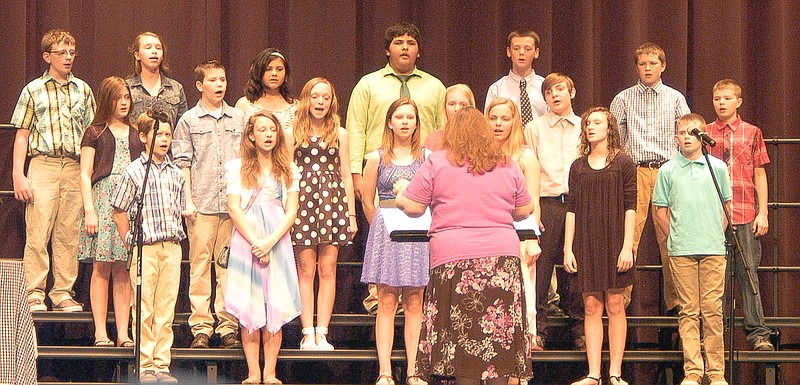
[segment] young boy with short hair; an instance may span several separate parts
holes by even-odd
[[[706,127],[708,134],[718,143],[709,152],[727,163],[733,190],[732,213],[733,229],[743,247],[733,260],[737,278],[741,286],[745,328],[748,339],[755,349],[761,351],[773,351],[774,347],[769,339],[771,331],[766,327],[760,294],[754,292],[750,285],[742,259],[746,259],[753,273],[754,282],[757,289],[759,283],[756,271],[761,259],[761,246],[759,238],[768,232],[767,181],[765,167],[770,161],[761,130],[757,127],[742,120],[738,113],[738,108],[743,104],[741,86],[733,79],[722,79],[713,86],[713,103],[718,118]]]
[[[238,337],[238,320],[224,310],[224,290],[227,280],[227,269],[215,267],[216,289],[214,307],[219,323],[214,330],[214,317],[211,311],[212,279],[212,266],[215,259],[230,242],[232,231],[232,222],[227,213],[227,201],[224,165],[227,161],[238,158],[244,119],[242,111],[228,105],[224,100],[227,84],[225,67],[217,60],[209,60],[195,67],[196,88],[202,93],[197,105],[181,116],[174,133],[173,151],[175,167],[182,169],[186,183],[187,200],[186,221],[190,247],[189,251],[190,271],[189,295],[192,312],[188,320],[194,336],[191,348],[209,348],[209,338],[215,332],[220,335],[222,348],[242,347]]]
[[[141,345],[139,376],[141,383],[178,383],[169,372],[174,335],[172,328],[180,279],[181,247],[179,242],[186,238],[183,228],[181,214],[186,205],[184,176],[180,169],[169,160],[168,155],[172,139],[172,128],[167,114],[160,112],[148,112],[140,115],[137,125],[141,140],[145,143],[146,152],[128,166],[119,185],[115,190],[112,199],[115,223],[121,236],[130,247],[136,247],[130,223],[135,221],[147,164],[151,157],[153,162],[149,172],[142,210],[142,235],[143,241],[142,256],[134,256],[130,272],[132,282],[136,282],[137,264],[142,262],[141,299]],[[156,145],[150,154],[150,146],[154,140]],[[134,315],[139,304],[134,303]]]
[[[580,144],[581,118],[574,113],[571,101],[577,93],[573,81],[568,75],[561,73],[551,73],[543,80],[542,87],[549,111],[530,122],[525,128],[526,143],[531,146],[538,157],[541,171],[540,191],[541,221],[544,226],[544,230],[540,238],[541,254],[536,263],[535,303],[528,302],[528,313],[536,312],[536,346],[543,349],[548,335],[548,296],[554,264],[563,262],[564,228],[567,210],[568,182],[569,171],[573,161],[579,157],[578,148]],[[580,350],[585,348],[583,324],[583,302],[580,293],[570,293],[566,272],[559,271],[557,275],[562,307],[573,320],[572,329],[575,347]]]
[[[708,164],[702,153],[702,142],[691,134],[692,130],[705,131],[706,122],[699,114],[689,114],[680,118],[675,138],[680,148],[680,154],[660,166],[653,196],[656,222],[667,236],[670,270],[674,281],[679,305],[679,330],[683,349],[685,377],[681,385],[699,385],[705,372],[711,385],[727,385],[724,375],[724,353],[722,299],[724,293],[726,260],[725,253],[725,230],[728,224],[709,169],[713,171],[726,205],[730,208],[730,202],[733,195],[727,168],[724,162],[712,156],[708,156]],[[705,371],[701,349],[701,343],[706,353]],[[701,319],[703,328],[702,339],[700,330]]]
[[[636,49],[634,58],[639,80],[637,84],[622,91],[611,101],[610,110],[617,120],[625,151],[637,164],[637,201],[636,222],[634,233],[633,249],[636,256],[647,217],[652,205],[652,194],[659,166],[678,155],[674,140],[676,123],[679,118],[691,112],[682,93],[662,83],[661,75],[666,69],[665,52],[661,47],[651,42],[646,42]],[[664,308],[667,314],[675,314],[678,305],[674,286],[669,269],[666,241],[667,238],[659,226],[654,226],[662,263]],[[626,307],[630,300],[630,289],[626,293]]]
[[[505,97],[515,102],[520,109],[520,113],[523,125],[527,125],[530,121],[547,113],[547,106],[542,94],[542,85],[544,78],[536,73],[533,68],[533,61],[539,57],[540,36],[534,31],[526,29],[517,29],[508,34],[506,54],[511,61],[512,67],[508,75],[502,77],[490,86],[487,92],[485,107],[488,108],[492,101],[500,97]]]
[[[76,40],[69,32],[55,29],[46,32],[41,41],[42,57],[49,67],[44,74],[28,83],[22,91],[10,122],[17,129],[13,152],[13,181],[15,197],[25,203],[26,241],[23,258],[27,298],[31,311],[46,311],[45,292],[48,275],[52,269],[53,283],[49,296],[54,311],[82,311],[82,305],[73,299],[73,287],[78,275],[77,255],[82,213],[82,203],[79,184],[80,178],[79,155],[84,129],[90,125],[94,117],[95,101],[92,91],[88,84],[74,76],[72,71],[76,52]],[[27,175],[23,172],[27,155],[31,157]],[[52,239],[52,265],[48,251],[48,243]]]

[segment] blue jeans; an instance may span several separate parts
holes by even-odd
[[[755,286],[759,288],[759,282],[756,268],[760,265],[761,255],[761,245],[760,240],[756,238],[753,232],[753,222],[744,224],[735,225],[734,228],[741,244],[742,248],[741,252],[734,258],[735,274],[741,288],[745,329],[748,341],[753,343],[760,337],[769,338],[770,333],[770,329],[766,327],[764,317],[762,303],[760,293],[755,295],[749,283],[742,259],[747,258],[748,263],[753,272]]]

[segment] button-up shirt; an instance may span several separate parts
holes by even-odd
[[[182,116],[176,127],[172,144],[174,163],[179,169],[189,168],[191,172],[191,194],[193,202],[200,213],[207,214],[227,213],[227,207],[225,173],[225,162],[240,157],[239,149],[243,130],[243,112],[223,102],[221,114],[218,118],[200,102]]]
[[[551,111],[533,120],[526,126],[525,131],[526,142],[530,145],[538,157],[541,171],[540,182],[540,196],[545,197],[558,196],[569,192],[568,178],[571,165],[579,156],[578,149],[580,142],[581,118],[571,111],[569,115],[562,117]]]
[[[161,163],[154,163],[150,170],[143,208],[143,234],[144,244],[151,244],[164,241],[179,242],[186,238],[182,223],[181,211],[186,207],[183,172],[168,160]],[[114,208],[128,212],[128,219],[133,223],[135,219],[148,158],[146,154],[142,153],[141,157],[133,161],[127,168],[119,185],[115,188],[111,203]],[[133,243],[132,226],[125,238],[129,245]]]
[[[166,113],[170,118],[173,127],[187,109],[187,103],[185,94],[182,85],[176,81],[161,74],[161,87],[156,95],[151,95],[142,84],[141,74],[125,80],[130,88],[132,103],[130,116],[132,121],[136,122],[139,116],[150,109],[154,106]]]
[[[394,70],[387,64],[384,68],[366,75],[361,78],[353,90],[348,107],[346,124],[349,138],[350,150],[351,172],[360,174],[363,167],[363,162],[365,155],[381,147],[387,111],[391,103],[399,99],[401,82],[395,75]],[[419,113],[418,127],[421,131],[421,142],[425,141],[427,134],[441,128],[443,113],[445,93],[445,88],[440,80],[425,72],[415,68],[407,81],[411,98],[417,105]]]
[[[663,84],[660,80],[652,87],[645,86],[640,80],[636,85],[622,91],[611,101],[610,110],[617,120],[625,152],[629,154],[636,163],[651,161],[662,162],[673,158],[678,154],[675,138],[677,120],[682,116],[691,112],[686,102],[684,95],[678,91]]]
[[[511,71],[508,75],[501,78],[491,85],[488,90],[485,105],[484,112],[492,101],[498,98],[503,97],[510,99],[520,108],[520,83],[523,78]],[[542,94],[542,86],[544,79],[542,76],[538,75],[532,70],[530,74],[525,77],[526,83],[526,91],[530,100],[534,119],[547,113],[548,109],[546,102]]]
[[[707,125],[706,131],[717,143],[716,147],[711,147],[709,153],[727,163],[733,190],[732,213],[732,224],[743,224],[752,222],[755,218],[759,209],[756,198],[755,181],[755,169],[770,163],[769,157],[761,130],[757,127],[738,118],[730,126],[718,119]]]
[[[70,73],[65,84],[60,83],[46,71],[42,76],[33,80],[25,86],[21,93],[17,103],[10,123],[16,127],[29,130],[29,154],[33,156],[38,155],[62,156],[78,158],[80,154],[80,145],[82,140],[84,129],[90,125],[94,117],[95,101],[92,91],[88,84]]]

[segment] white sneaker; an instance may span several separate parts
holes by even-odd
[[[316,349],[323,351],[334,351],[334,346],[327,341],[326,336],[328,332],[328,327],[316,327],[315,331],[316,333]]]
[[[302,328],[303,337],[300,343],[300,350],[317,350],[317,345],[315,341],[315,335],[313,327]]]

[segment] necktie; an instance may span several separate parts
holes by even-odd
[[[527,84],[526,80],[522,79],[520,82],[520,100],[521,118],[523,126],[527,125],[533,118],[532,110],[530,100],[528,96],[526,88]]]
[[[401,83],[400,94],[400,98],[409,98],[410,100],[410,92],[408,87],[407,82],[410,76],[411,75],[401,75],[393,74],[396,78],[400,80],[402,84]]]

